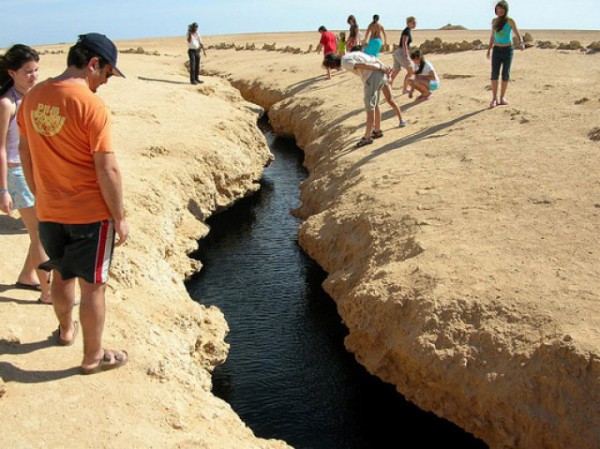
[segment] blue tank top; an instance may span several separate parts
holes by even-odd
[[[512,28],[507,20],[503,28],[499,31],[494,31],[494,40],[495,44],[502,45],[512,45]]]

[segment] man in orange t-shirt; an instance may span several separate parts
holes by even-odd
[[[57,343],[66,346],[73,344],[80,324],[72,318],[75,296],[76,278],[81,291],[80,321],[83,330],[84,350],[81,371],[88,374],[120,367],[128,361],[127,351],[103,349],[102,342],[105,314],[105,290],[116,234],[120,237],[115,246],[123,244],[128,239],[129,227],[125,218],[120,171],[113,151],[110,130],[110,114],[104,102],[93,93],[113,75],[124,76],[116,67],[118,53],[115,44],[105,36],[97,33],[82,34],[69,51],[66,70],[59,76],[38,84],[23,100],[19,109],[17,119],[22,137],[19,150],[26,179],[36,198],[40,237],[49,259],[39,267],[52,271],[52,295],[55,313],[59,321]]]

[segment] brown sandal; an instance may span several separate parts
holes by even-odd
[[[127,351],[123,350],[117,351],[106,350],[105,348],[103,357],[101,358],[96,366],[92,368],[85,368],[81,367],[81,373],[86,375],[99,373],[101,372],[119,368],[125,365],[129,361],[129,357]]]

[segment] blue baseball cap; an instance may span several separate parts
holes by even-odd
[[[81,45],[96,54],[96,55],[109,63],[118,76],[125,78],[125,76],[116,66],[118,54],[118,51],[115,45],[109,38],[102,34],[96,33],[89,33],[80,35],[77,44]]]

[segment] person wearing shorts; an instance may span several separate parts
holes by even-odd
[[[387,45],[387,38],[384,27],[379,23],[380,15],[374,15],[372,21],[369,25],[366,32],[365,39],[367,43],[366,47],[364,48],[363,52],[374,57],[378,57],[382,46]]]
[[[379,103],[380,95],[383,88],[387,85],[389,72],[391,72],[391,68],[384,65],[381,61],[374,57],[361,52],[355,51],[342,56],[332,53],[325,55],[323,66],[329,69],[344,69],[360,77],[363,83],[363,96],[365,108],[367,116],[364,135],[355,146],[360,147],[373,143],[373,138],[381,137],[383,135],[381,131],[381,114]]]
[[[105,293],[113,247],[123,244],[129,236],[129,226],[125,218],[120,172],[112,146],[110,130],[110,113],[102,100],[94,94],[113,75],[124,76],[116,66],[118,52],[115,44],[102,34],[90,33],[79,36],[79,41],[69,49],[66,70],[60,75],[36,85],[23,100],[17,116],[21,137],[20,152],[25,177],[37,201],[40,238],[50,260],[39,266],[53,272],[52,287],[54,310],[59,322],[57,344],[64,346],[72,345],[77,335],[80,324],[72,318],[77,281],[81,290],[80,319],[83,332],[84,352],[80,368],[83,374],[91,374],[123,366],[129,359],[127,351],[103,349],[102,343],[105,315]],[[115,244],[115,233],[119,238]]]
[[[48,272],[37,269],[38,265],[47,259],[38,235],[38,221],[35,206],[35,200],[27,184],[24,176],[19,153],[19,132],[16,117],[22,98],[37,81],[38,77],[39,55],[33,48],[22,44],[15,44],[0,57],[0,210],[9,215],[16,209],[29,235],[30,242],[21,270],[17,277],[15,288],[33,290],[39,293],[38,302],[42,304],[52,304]],[[14,256],[8,248],[3,253],[6,258]]]
[[[439,78],[432,64],[424,58],[420,50],[414,50],[411,54],[411,59],[415,65],[415,72],[416,78],[408,80],[412,90],[408,92],[411,99],[413,95],[413,90],[419,91],[421,95],[417,99],[417,101],[421,101],[428,100],[431,96],[432,92],[440,88]]]
[[[408,93],[408,81],[414,74],[413,66],[410,57],[410,45],[412,42],[412,36],[411,32],[416,26],[416,17],[411,16],[406,19],[407,27],[402,31],[398,48],[393,53],[393,57],[394,63],[392,72],[390,78],[390,85],[392,86],[397,76],[400,72],[402,68],[406,69],[407,73],[404,80],[402,94]]]

